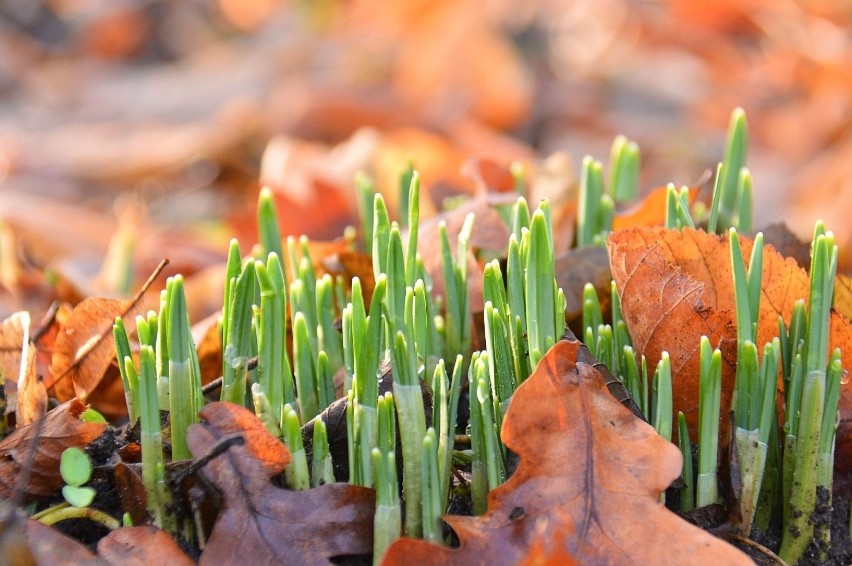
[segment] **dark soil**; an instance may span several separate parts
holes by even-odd
[[[850,511],[850,496],[852,496],[852,478],[846,479],[837,478],[834,488],[833,497],[829,497],[827,490],[818,487],[816,508],[811,517],[816,533],[822,528],[830,526],[830,543],[828,547],[817,535],[797,564],[801,566],[847,566],[852,564],[852,542],[849,531]],[[752,539],[775,552],[780,548],[782,534],[779,527],[764,533],[754,529],[751,534]],[[741,549],[746,550],[743,545],[737,544]]]

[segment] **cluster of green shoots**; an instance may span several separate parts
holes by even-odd
[[[736,380],[731,408],[734,415],[734,446],[739,474],[740,531],[747,536],[754,525],[766,533],[773,517],[783,516],[781,557],[791,563],[797,561],[815,536],[820,540],[823,553],[830,545],[830,529],[826,525],[816,534],[811,519],[820,489],[830,505],[837,409],[843,372],[839,349],[829,354],[829,320],[837,262],[837,249],[832,235],[818,222],[813,238],[809,298],[796,303],[789,325],[779,316],[777,337],[759,351],[757,345],[762,273],[763,235],[756,234],[747,269],[736,230],[750,232],[752,223],[752,181],[746,166],[747,132],[744,113],[738,108],[732,115],[724,161],[718,165],[710,213],[697,207],[690,212],[686,189],[668,187],[666,226],[673,230],[705,223],[709,232],[728,225],[736,304],[737,334]],[[592,285],[585,287],[583,316],[584,338],[594,354],[619,376],[647,418],[664,438],[671,439],[671,377],[667,353],[663,354],[654,377],[650,398],[645,358],[638,365],[621,314],[618,295],[613,282],[611,296],[611,324],[604,324],[598,297]],[[679,444],[684,457],[681,509],[687,511],[719,501],[717,472],[719,415],[729,410],[720,406],[721,380],[721,351],[713,349],[707,337],[700,338],[698,461],[696,471],[684,413],[678,413]],[[776,408],[778,375],[783,376],[784,418],[780,423]]]
[[[437,296],[417,248],[419,221],[419,174],[409,165],[400,178],[401,219],[391,222],[384,200],[364,174],[355,179],[362,222],[362,248],[371,253],[374,285],[369,290],[356,276],[349,282],[315,274],[308,239],[286,239],[286,256],[271,192],[262,190],[258,206],[259,246],[245,259],[236,241],[231,242],[226,269],[225,296],[220,324],[223,360],[220,399],[253,408],[268,430],[286,444],[292,456],[283,481],[292,489],[307,489],[335,480],[322,412],[336,400],[334,376],[341,374],[346,405],[349,482],[377,490],[374,560],[379,561],[388,545],[402,534],[442,543],[446,535],[440,517],[448,510],[453,462],[470,462],[473,470],[470,488],[476,512],[485,512],[487,492],[506,480],[507,451],[498,434],[510,396],[564,331],[565,296],[555,283],[551,215],[546,201],[531,215],[523,197],[502,213],[512,224],[505,281],[498,261],[491,262],[484,270],[486,349],[471,356],[471,318],[467,270],[473,215],[467,216],[453,248],[445,224],[439,226],[442,295]],[[171,460],[189,459],[185,433],[204,403],[197,354],[190,334],[182,278],[169,279],[158,312],[135,319],[140,352],[135,358],[122,320],[116,319],[114,335],[131,423],[140,422],[143,458],[142,475],[154,524],[186,536],[186,528],[170,515],[160,411],[169,412]],[[465,375],[471,384],[470,450],[455,450],[458,404]],[[313,439],[309,466],[301,430],[312,422]],[[398,440],[403,463],[401,485],[396,466]],[[405,517],[401,513],[400,486],[405,496]]]
[[[420,179],[411,165],[400,175],[400,218],[391,221],[385,202],[366,175],[356,177],[363,250],[372,256],[372,282],[316,274],[307,238],[282,240],[271,191],[261,190],[258,206],[259,245],[245,258],[235,240],[229,250],[220,330],[223,360],[220,399],[252,408],[269,432],[283,441],[293,456],[283,478],[290,489],[302,490],[335,481],[323,412],[337,399],[335,376],[341,376],[347,426],[349,483],[375,488],[374,560],[378,563],[387,547],[402,534],[439,543],[446,541],[441,517],[450,505],[453,464],[471,464],[470,493],[475,513],[485,513],[488,493],[507,479],[507,452],[499,433],[510,398],[564,332],[565,295],[556,285],[551,216],[546,200],[532,213],[523,197],[499,211],[511,229],[504,272],[499,260],[486,263],[483,278],[485,350],[471,353],[471,310],[467,269],[474,218],[468,215],[453,245],[443,222],[439,229],[442,286],[431,280],[418,249]],[[758,234],[747,271],[735,231],[730,232],[738,327],[738,366],[734,400],[736,449],[742,480],[740,499],[745,533],[753,523],[764,529],[776,507],[783,506],[785,535],[781,555],[795,561],[811,538],[808,520],[818,486],[829,490],[840,374],[839,353],[827,357],[828,319],[837,259],[833,238],[819,225],[815,236],[808,310],[799,303],[789,326],[779,320],[780,336],[759,353],[756,344],[760,294],[762,239]],[[140,353],[134,357],[124,323],[117,318],[113,335],[131,423],[140,422],[144,483],[154,524],[189,538],[190,527],[169,514],[171,496],[167,487],[160,411],[169,412],[171,460],[190,459],[185,433],[204,403],[197,352],[191,336],[182,279],[178,275],[167,282],[158,311],[135,319]],[[665,352],[651,376],[644,358],[636,359],[614,284],[610,287],[611,319],[606,325],[594,287],[586,286],[583,299],[583,339],[594,355],[621,379],[647,420],[668,440],[673,434],[671,364]],[[707,224],[709,231],[730,227],[751,230],[752,181],[744,164],[747,144],[744,114],[738,108],[732,117],[725,162],[719,165],[711,210],[690,209],[687,188],[667,187],[666,227],[678,228]],[[696,471],[684,415],[677,414],[680,447],[684,455],[682,510],[705,506],[719,501],[717,473],[722,355],[704,336],[700,344],[699,441]],[[616,202],[632,200],[638,191],[639,148],[621,136],[614,142],[606,187],[601,164],[588,156],[582,161],[577,245],[601,245],[612,226]],[[470,395],[469,449],[456,449],[458,404],[466,376]],[[780,427],[774,407],[777,373],[783,372],[786,421]],[[309,424],[313,430],[310,462],[301,434]],[[519,193],[523,193],[523,178],[515,168]],[[402,478],[395,462],[402,455]],[[399,493],[405,493],[404,518]]]
[[[482,513],[486,510],[487,492],[506,481],[507,451],[500,438],[500,428],[510,399],[519,385],[527,379],[543,356],[564,334],[566,301],[563,291],[557,287],[554,270],[554,258],[550,210],[545,200],[531,216],[526,201],[521,196],[511,208],[511,225],[505,278],[496,259],[485,265],[483,284],[484,308],[485,351],[473,353],[469,372],[470,394],[470,427],[472,467],[471,494],[474,513]]]

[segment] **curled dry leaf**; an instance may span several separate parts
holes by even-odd
[[[545,558],[567,556],[582,564],[751,564],[750,560],[738,550],[676,516],[660,503],[659,496],[681,472],[682,459],[677,448],[657,435],[651,426],[636,418],[610,395],[599,373],[590,365],[576,361],[581,343],[560,341],[543,358],[533,375],[517,389],[504,421],[501,435],[507,446],[521,458],[519,468],[505,484],[489,492],[487,513],[480,517],[444,516],[461,539],[461,548],[456,550],[409,539],[398,540],[388,551],[384,564],[518,564],[544,554]]]
[[[593,283],[603,308],[609,303],[611,275],[608,255],[604,249],[598,246],[588,246],[572,249],[558,256],[555,261],[555,274],[559,287],[563,289],[566,299],[566,319],[569,324],[582,317],[583,299],[583,291],[586,283]]]
[[[27,519],[24,528],[24,536],[29,547],[35,566],[74,566],[82,564],[97,566],[110,566],[107,562],[100,559],[79,542],[57,530],[32,519]]]
[[[473,250],[485,250],[499,254],[504,254],[509,237],[509,230],[495,207],[499,205],[511,205],[517,199],[515,194],[492,194],[477,195],[453,210],[436,215],[420,224],[418,234],[418,249],[423,259],[425,268],[432,279],[434,294],[444,296],[441,260],[441,242],[439,234],[440,221],[445,221],[449,242],[456,242],[466,217],[470,212],[475,215],[470,241],[471,252],[468,257],[467,267],[469,303],[473,312],[479,312],[483,308],[482,289],[482,268],[473,256]],[[456,253],[455,245],[451,244],[452,254]]]
[[[671,356],[674,393],[674,412],[683,411],[693,433],[697,424],[699,342],[701,335],[707,335],[714,346],[721,347],[723,355],[723,383],[722,406],[728,406],[733,384],[736,345],[735,300],[729,244],[725,238],[692,229],[676,230],[636,227],[612,233],[608,243],[613,276],[619,288],[624,316],[638,354],[647,356],[649,367],[654,367],[664,349]],[[760,347],[777,336],[779,315],[789,322],[793,306],[798,299],[807,298],[809,293],[809,276],[793,259],[785,258],[769,245],[764,247],[758,337]],[[833,312],[831,318],[831,348],[842,347],[844,367],[852,367],[852,327],[840,314]],[[852,406],[848,401],[850,384],[843,384],[839,438],[843,430],[852,427]],[[744,258],[749,258],[753,244],[752,239],[740,237]]]
[[[98,556],[94,554],[81,543],[57,530],[32,519],[27,519],[24,529],[24,537],[29,547],[35,566],[75,566],[81,564],[100,566],[144,566],[152,564],[162,564],[172,566],[189,566],[195,563],[180,550],[176,543],[164,532],[152,527],[134,527],[117,529],[99,541],[97,546]]]
[[[47,395],[44,385],[37,375],[35,362],[36,350],[30,339],[30,315],[25,310],[15,313],[0,324],[0,371],[5,378],[4,385],[7,401],[7,412],[15,412],[17,426],[31,424],[47,411]]]
[[[269,434],[254,414],[244,408],[225,403],[212,403],[203,408],[199,416],[206,422],[190,426],[188,437],[189,447],[197,459],[203,457],[223,439],[239,434],[246,438],[243,446],[233,446],[207,463],[199,472],[207,482],[218,489],[222,497],[222,507],[200,561],[201,565],[290,563],[299,564],[327,563],[332,556],[367,554],[371,553],[374,506],[374,494],[370,489],[342,484],[329,484],[303,492],[283,490],[271,485],[270,477],[280,473],[289,462],[290,456],[283,444]]]
[[[86,407],[77,400],[72,400],[53,409],[48,413],[40,432],[38,447],[27,483],[22,488],[27,501],[35,498],[54,495],[63,483],[59,469],[61,453],[67,448],[72,446],[84,448],[102,433],[106,425],[102,423],[90,423],[81,421],[79,417]],[[32,437],[38,427],[35,423],[17,429],[0,443],[0,497],[9,498],[16,487],[15,483],[22,468],[27,463],[30,456],[29,449]]]
[[[197,347],[202,384],[206,384],[222,375],[222,355],[221,332],[218,322],[221,313],[213,313],[192,326],[192,332],[193,340]]]
[[[320,263],[325,272],[335,278],[340,275],[348,289],[354,277],[358,277],[362,287],[364,302],[369,305],[375,285],[375,281],[371,256],[366,253],[346,250],[342,250],[320,259]]]
[[[87,298],[74,307],[65,323],[60,327],[55,341],[51,365],[52,379],[48,386],[61,379],[71,379],[76,396],[84,402],[97,389],[102,386],[108,367],[115,358],[112,327],[116,317],[123,317],[129,332],[135,328],[134,317],[144,311],[144,306],[139,301],[98,298]],[[119,378],[118,372],[112,372],[113,379]],[[122,390],[119,405],[124,403]],[[100,411],[101,403],[94,405]]]
[[[154,564],[160,564],[172,566],[190,566],[195,563],[183,553],[171,537],[165,532],[150,526],[139,526],[141,527],[121,528],[113,531],[98,542],[97,549],[100,558],[116,566],[148,566]]]

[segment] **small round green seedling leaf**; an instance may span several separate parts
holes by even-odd
[[[88,507],[93,501],[96,494],[96,490],[90,487],[80,487],[69,485],[65,485],[62,490],[62,493],[66,501],[72,506],[82,508]]]
[[[69,447],[61,454],[60,468],[60,472],[63,479],[68,485],[76,487],[81,486],[90,480],[92,469],[91,463],[85,452],[79,448],[75,447]]]
[[[97,411],[91,408],[89,408],[80,415],[80,419],[84,422],[91,423],[102,423],[107,424],[107,421],[103,415]]]

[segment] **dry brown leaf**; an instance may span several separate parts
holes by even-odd
[[[486,194],[490,192],[512,192],[515,188],[515,179],[509,168],[501,165],[495,161],[486,157],[479,156],[468,159],[462,166],[462,173],[467,177],[473,181],[476,187],[477,194]]]
[[[37,374],[35,361],[36,353],[35,347],[30,340],[30,317],[28,312],[20,312],[12,316],[17,318],[17,324],[22,330],[22,343],[20,371],[17,386],[17,397],[15,410],[16,414],[16,426],[31,424],[41,418],[47,411],[47,393],[44,385]]]
[[[509,230],[494,206],[500,204],[512,204],[515,200],[513,195],[486,195],[474,197],[453,210],[431,217],[420,225],[418,235],[418,248],[423,259],[425,269],[432,279],[435,295],[443,295],[443,282],[439,228],[441,220],[446,223],[448,239],[451,244],[451,250],[455,253],[453,244],[457,239],[467,214],[473,213],[475,217],[470,242],[471,252],[478,250],[485,250],[499,254],[504,252],[509,238]],[[474,314],[483,308],[482,289],[482,268],[470,253],[468,259],[469,303]]]
[[[458,550],[409,539],[398,540],[388,551],[384,564],[517,564],[546,548],[548,556],[570,556],[582,564],[751,564],[750,560],[739,551],[667,510],[659,501],[659,496],[681,472],[682,458],[677,447],[658,436],[651,426],[634,416],[610,395],[600,374],[590,365],[576,362],[581,343],[561,341],[546,354],[532,376],[517,389],[505,417],[501,435],[508,448],[520,456],[520,464],[514,475],[503,485],[488,493],[488,512],[482,517],[444,516],[462,540]]]
[[[30,341],[30,316],[28,312],[22,311],[14,314],[0,323],[0,374],[3,378],[7,404],[6,413],[16,413],[16,422],[18,426],[30,424],[47,411],[47,395],[43,383],[38,379],[35,363],[36,349]]]
[[[375,285],[375,281],[371,256],[366,253],[344,250],[324,257],[320,261],[322,268],[333,277],[342,276],[345,285],[349,288],[354,277],[358,277],[361,284],[363,297],[366,305],[370,302]]]
[[[674,411],[683,411],[693,432],[697,423],[699,341],[706,334],[714,346],[721,346],[723,354],[723,383],[722,406],[727,406],[733,386],[736,332],[734,315],[735,303],[729,245],[727,239],[694,229],[675,230],[636,227],[613,233],[609,240],[612,273],[621,294],[622,308],[637,354],[646,356],[650,367],[654,367],[664,349],[671,356],[674,393]],[[763,345],[777,336],[779,315],[788,322],[797,299],[807,298],[809,291],[808,275],[791,259],[785,258],[768,245],[764,247],[762,289],[758,330],[758,344]],[[831,348],[842,347],[845,368],[852,364],[852,328],[840,314],[831,313]],[[749,258],[753,244],[751,239],[740,237],[744,257]],[[841,405],[841,422],[852,419],[852,406]]]
[[[122,317],[129,332],[135,329],[135,316],[144,312],[144,305],[138,301],[110,299],[93,297],[83,301],[72,310],[68,319],[59,329],[54,346],[51,367],[52,381],[45,385],[49,387],[58,379],[70,379],[73,384],[76,396],[84,402],[100,386],[106,375],[108,367],[115,358],[112,327],[116,317]],[[95,405],[96,410],[101,405]]]
[[[232,446],[201,469],[204,479],[219,490],[224,502],[200,560],[201,565],[290,563],[307,564],[322,563],[334,556],[371,553],[374,504],[374,491],[365,488],[336,483],[302,492],[283,490],[272,485],[268,478],[281,472],[289,461],[289,454],[280,441],[270,435],[256,416],[244,408],[225,403],[212,403],[203,408],[200,414],[205,423],[190,426],[188,437],[190,449],[197,458],[205,455],[224,438],[242,435],[245,439],[244,446]]]
[[[835,285],[834,308],[848,320],[852,320],[852,277],[841,274],[836,277]]]
[[[148,526],[139,526],[114,530],[98,542],[97,549],[100,558],[116,566],[148,566],[158,564],[173,566],[190,566],[196,563],[183,553],[171,537],[164,531]]]
[[[120,528],[111,532],[99,541],[97,545],[98,555],[94,554],[78,541],[53,528],[32,519],[27,519],[24,528],[24,537],[35,560],[34,566],[76,566],[82,564],[98,566],[147,566],[153,564],[161,564],[171,566],[189,566],[196,563],[183,553],[171,537],[163,531],[148,526]]]
[[[555,265],[555,274],[558,285],[564,291],[566,299],[566,320],[569,324],[582,316],[583,300],[583,291],[586,283],[592,283],[597,291],[602,306],[605,310],[609,302],[611,275],[608,255],[604,249],[598,246],[587,246],[579,248],[574,248],[556,258]]]
[[[801,268],[808,270],[810,266],[810,244],[799,239],[790,229],[786,223],[774,223],[762,229],[765,243],[773,246],[779,253],[785,257],[794,259]]]
[[[394,130],[383,136],[373,155],[372,163],[374,171],[376,188],[383,196],[392,215],[399,212],[399,177],[408,162],[412,159],[420,174],[421,186],[421,216],[428,217],[440,210],[440,201],[437,202],[432,193],[436,185],[441,183],[459,187],[467,186],[460,172],[464,157],[453,143],[439,135],[415,128]]]
[[[59,470],[61,453],[67,448],[72,446],[84,448],[102,433],[106,425],[101,423],[90,423],[81,421],[79,417],[86,407],[77,400],[72,400],[53,409],[48,413],[39,433],[38,447],[27,483],[21,487],[26,501],[54,495],[63,483]],[[38,427],[35,423],[17,429],[0,443],[0,497],[9,498],[16,487],[16,482],[22,468],[29,460],[29,451],[32,437]]]
[[[35,566],[77,566],[83,564],[95,566],[110,566],[107,562],[97,557],[82,544],[57,530],[32,519],[27,519],[24,528],[24,536],[29,546],[32,556],[35,560]]]
[[[222,357],[221,330],[218,323],[220,313],[214,313],[192,326],[192,335],[197,348],[202,385],[206,384],[222,375]]]

